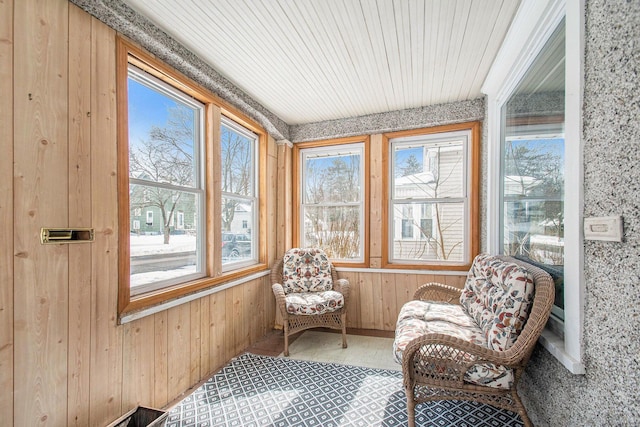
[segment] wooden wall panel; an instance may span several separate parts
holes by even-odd
[[[0,2],[0,94],[0,153],[0,220],[0,286],[0,390],[11,390],[13,386],[13,367],[14,340],[13,333],[14,326],[13,319],[13,253],[13,222],[13,136],[13,1],[8,1]],[[9,425],[13,425],[13,393],[4,392],[0,402],[0,414]]]
[[[190,347],[190,360],[188,361],[189,371],[189,387],[199,382],[201,378],[201,359],[200,348],[202,347],[201,330],[201,300],[196,300],[189,303],[190,309],[190,328],[189,326],[190,336],[188,344]]]
[[[118,245],[117,236],[117,185],[116,174],[117,168],[116,133],[116,107],[115,32],[93,18],[91,36],[92,44],[91,67],[92,74],[91,129],[91,161],[92,226],[95,230],[95,239],[93,243],[92,286],[90,402],[90,425],[99,425],[116,418],[123,412],[121,397],[122,387],[123,331],[117,324],[116,308],[117,304]]]
[[[370,230],[369,243],[370,266],[373,268],[380,268],[381,264],[383,238],[382,234],[383,224],[382,208],[384,204],[382,198],[384,194],[383,188],[386,181],[384,178],[386,175],[382,159],[384,158],[383,152],[385,148],[381,134],[371,135],[370,142],[370,174],[369,183],[370,187],[369,192],[370,196],[369,211]]]
[[[69,110],[69,147],[68,151],[69,179],[68,199],[69,209],[68,227],[91,227],[91,117],[91,36],[91,17],[74,6],[69,6],[69,94],[68,98]],[[68,426],[89,426],[88,412],[83,409],[89,407],[89,396],[91,301],[91,283],[92,245],[88,243],[73,245],[69,245],[69,263],[68,372]]]
[[[191,323],[190,304],[182,304],[182,305],[169,309],[167,318],[168,328],[168,387],[167,385],[168,396],[175,397],[190,386],[190,362],[191,358],[190,353],[191,348],[190,341],[191,336],[190,333]]]
[[[168,311],[162,311],[154,316],[154,386],[154,395],[153,406],[157,408],[161,408],[169,402],[168,387],[168,378],[169,374],[168,367]]]
[[[67,195],[68,191],[67,155],[68,149],[68,71],[67,46],[68,24],[67,2],[63,0],[40,1],[22,0],[14,3],[14,39],[21,53],[14,56],[13,70],[14,74],[14,276],[20,285],[14,287],[14,304],[21,309],[14,311],[14,400],[14,424],[19,425],[65,425],[67,421],[67,385],[68,251],[65,245],[41,245],[39,239],[40,227],[66,227],[68,219]]]
[[[351,286],[351,293],[349,305],[347,312],[347,327],[358,329],[370,329],[386,331],[395,331],[396,320],[402,305],[410,300],[419,286],[425,283],[436,281],[445,284],[462,288],[466,276],[452,275],[433,275],[415,274],[391,271],[386,273],[361,271],[357,272],[351,271],[339,271],[339,277],[349,279]]]
[[[155,388],[155,359],[156,355],[154,350],[155,328],[154,316],[149,316],[123,326],[123,372],[122,403],[123,409],[132,408],[138,405],[153,405]]]

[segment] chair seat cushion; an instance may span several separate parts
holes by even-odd
[[[341,293],[334,291],[324,291],[322,292],[298,292],[287,294],[285,300],[287,313],[294,315],[317,315],[335,311],[341,309],[344,305],[344,298]]]
[[[402,364],[402,354],[409,342],[420,336],[431,333],[437,333],[452,336],[488,348],[486,336],[480,327],[471,319],[460,305],[415,300],[407,303],[402,307],[397,322],[393,350],[395,361]],[[480,363],[472,366],[465,374],[464,378],[466,382],[484,386],[507,389],[511,387],[514,379],[512,369],[490,363]],[[468,360],[472,360],[471,355],[467,354]]]

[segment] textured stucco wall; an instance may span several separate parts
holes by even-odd
[[[620,243],[585,241],[585,283],[586,287],[584,349],[586,372],[584,376],[570,375],[545,349],[537,348],[521,387],[523,398],[534,423],[539,426],[640,426],[640,122],[640,0],[588,0],[586,6],[584,120],[583,127],[584,161],[584,217],[618,215],[624,216],[624,241]]]
[[[388,132],[472,121],[483,121],[485,112],[484,107],[485,103],[483,97],[474,100],[428,106],[424,107],[335,120],[290,126],[290,139],[293,143],[368,134],[374,134]]]

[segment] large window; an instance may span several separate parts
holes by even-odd
[[[563,22],[555,31],[502,107],[501,168],[501,230],[502,252],[525,260],[541,267],[551,274],[556,284],[556,296],[554,314],[563,320],[564,300],[563,290],[564,264],[564,164],[565,142],[564,128],[565,96],[565,28]]]
[[[265,131],[222,103],[211,94],[120,38],[118,42],[118,102],[119,276],[118,310],[121,315],[183,296],[266,268],[264,263],[266,251],[261,249],[259,228],[266,219],[266,212],[260,210],[260,186],[266,186],[259,178],[265,169],[266,151],[260,145],[266,142]]]
[[[477,231],[477,161],[477,135],[479,124],[411,131],[387,134],[389,149],[389,169],[390,179],[388,215],[388,261],[390,265],[418,265],[447,266],[451,268],[466,268],[477,251],[477,245],[474,241]]]
[[[204,217],[204,187],[202,158],[204,137],[203,127],[204,105],[171,86],[130,64],[128,74],[129,174],[130,246],[130,294],[136,295],[204,276],[204,258],[206,254],[202,242],[202,225],[199,221]],[[175,217],[180,211],[187,213],[182,231],[175,227]],[[146,211],[145,221],[136,220],[135,215],[141,209]]]
[[[556,300],[551,317],[540,341],[572,373],[584,373],[583,354],[584,297],[585,293],[583,276],[584,262],[582,228],[583,211],[582,100],[584,80],[584,2],[567,2],[559,0],[529,3],[526,14],[518,15],[512,26],[520,30],[508,34],[481,90],[487,94],[488,150],[488,165],[487,242],[489,251],[506,253],[521,257],[549,271],[556,281]]]
[[[222,163],[221,173],[222,191],[222,213],[221,217],[222,233],[222,262],[225,269],[231,268],[256,261],[257,254],[256,241],[253,237],[258,235],[256,214],[258,205],[256,176],[258,137],[250,131],[225,118],[221,127],[221,141]]]
[[[299,154],[298,185],[300,199],[298,217],[298,244],[302,246],[316,246],[324,249],[330,258],[339,263],[361,264],[365,262],[366,194],[365,176],[366,162],[366,143],[361,139],[356,139],[357,142],[344,143],[345,140],[319,144],[315,143],[310,146],[303,144],[298,145]]]

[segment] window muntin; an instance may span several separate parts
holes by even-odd
[[[564,192],[565,136],[564,132],[565,108],[565,34],[563,21],[554,32],[501,108],[501,177],[500,184],[501,208],[500,225],[502,248],[504,254],[516,256],[541,267],[550,273],[556,282],[556,298],[553,314],[561,320],[564,316]]]
[[[365,167],[364,142],[324,147],[315,147],[305,148],[300,151],[301,172],[300,177],[300,202],[299,222],[301,246],[316,246],[322,248],[333,260],[345,262],[364,262],[364,232],[365,216],[364,173]]]
[[[258,207],[257,162],[258,136],[249,130],[226,118],[223,118],[221,128],[221,152],[222,158],[221,167],[222,213],[221,218],[222,240],[222,264],[224,270],[255,263],[258,257],[257,240],[254,236],[259,236],[257,227],[258,223],[257,211]]]
[[[469,210],[470,160],[471,131],[458,131],[401,137],[390,139],[390,151],[391,199],[389,203],[389,259],[390,263],[431,264],[464,264],[469,262],[470,216]]]
[[[204,276],[204,261],[206,254],[203,243],[202,226],[197,220],[204,217],[204,188],[202,153],[204,149],[203,130],[204,105],[178,90],[130,64],[128,70],[129,178],[129,196],[130,218],[134,218],[139,208],[146,212],[146,222],[142,224],[132,222],[129,248],[130,292],[133,296]],[[191,221],[187,221],[189,233],[178,233],[175,226],[175,216],[178,210],[190,212]]]

